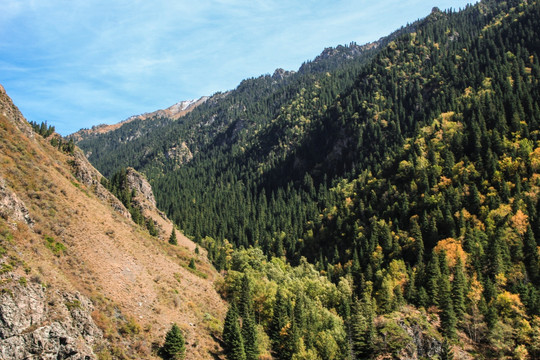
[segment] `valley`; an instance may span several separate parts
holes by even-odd
[[[430,14],[376,41],[360,46],[353,42],[327,49],[295,71],[282,70],[242,81],[236,88],[139,116],[117,124],[84,129],[63,139],[44,124],[30,126],[2,90],[0,208],[2,304],[1,319],[25,318],[11,309],[40,307],[39,320],[0,320],[0,357],[23,359],[53,346],[59,359],[87,355],[97,359],[168,358],[161,347],[174,322],[185,340],[185,351],[178,350],[176,358],[245,360],[268,359],[537,359],[540,355],[540,5],[537,1],[514,0],[506,1],[483,0],[458,11],[434,8]],[[53,324],[66,333],[42,349],[29,345]],[[13,355],[23,347],[26,355]]]

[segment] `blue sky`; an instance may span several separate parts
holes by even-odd
[[[90,0],[84,1],[62,0],[0,0],[0,82],[28,120],[47,122],[63,135],[102,123],[116,123],[130,116],[167,107],[177,102],[235,88],[243,79],[273,72],[277,68],[296,71],[304,61],[313,59],[326,47],[354,42],[362,44],[375,40],[410,22],[427,15],[433,7],[459,9],[472,1],[456,0],[381,0],[377,1],[353,0],[204,0],[193,1],[177,0]]]

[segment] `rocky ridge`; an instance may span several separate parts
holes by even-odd
[[[201,97],[201,98],[194,100],[181,101],[165,109],[161,109],[148,113],[132,116],[116,124],[109,125],[105,124],[97,125],[89,129],[82,129],[68,136],[76,142],[79,142],[85,139],[96,135],[103,134],[116,130],[129,123],[136,120],[145,120],[156,117],[165,117],[173,120],[177,120],[190,112],[200,105],[205,103],[211,97],[205,96]]]
[[[153,236],[132,221],[126,209],[101,183],[101,174],[90,165],[81,151],[63,152],[50,145],[49,140],[35,134],[4,91],[0,91],[0,230],[0,359],[93,359],[122,358],[157,359],[156,349],[162,342],[172,322],[177,322],[184,334],[188,351],[187,359],[206,359],[221,356],[221,347],[216,339],[225,313],[225,304],[214,288],[213,281],[220,278],[201,251],[198,255],[193,251],[197,245],[177,231],[178,246],[172,246],[166,241],[174,227],[168,218],[157,209],[150,185],[140,174],[130,171],[130,185],[135,189],[145,217],[154,220],[160,235]],[[190,271],[188,265],[193,259],[198,271]]]

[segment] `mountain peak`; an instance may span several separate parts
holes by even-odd
[[[287,77],[292,75],[296,72],[292,71],[288,71],[281,68],[279,68],[275,70],[271,78],[277,81],[282,80]]]
[[[198,106],[206,102],[211,97],[205,96],[197,99],[181,101],[165,109],[160,109],[153,112],[138,115],[134,115],[118,123],[110,125],[104,124],[96,125],[89,129],[82,129],[68,136],[76,142],[79,142],[87,138],[106,133],[116,130],[129,123],[136,120],[145,120],[156,117],[163,117],[176,120],[184,116],[193,110]]]

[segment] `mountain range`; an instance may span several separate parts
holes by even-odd
[[[270,359],[497,358],[533,359],[540,357],[540,137],[540,6],[536,0],[482,1],[458,11],[434,9],[429,15],[371,44],[330,47],[295,71],[282,70],[242,81],[236,89],[202,98],[197,102],[131,118],[119,124],[83,130],[64,140],[35,125],[33,132],[3,92],[1,200],[2,227],[3,301],[34,304],[26,299],[47,296],[64,305],[56,318],[70,339],[80,339],[79,353],[104,358],[154,358],[172,321],[179,324],[187,342],[186,358]],[[27,349],[44,326],[12,325],[7,339]],[[76,345],[59,337],[57,355],[63,359]],[[180,245],[169,244],[173,222],[179,230]],[[43,319],[54,319],[55,306],[45,304]],[[1,313],[23,306],[7,305]]]

